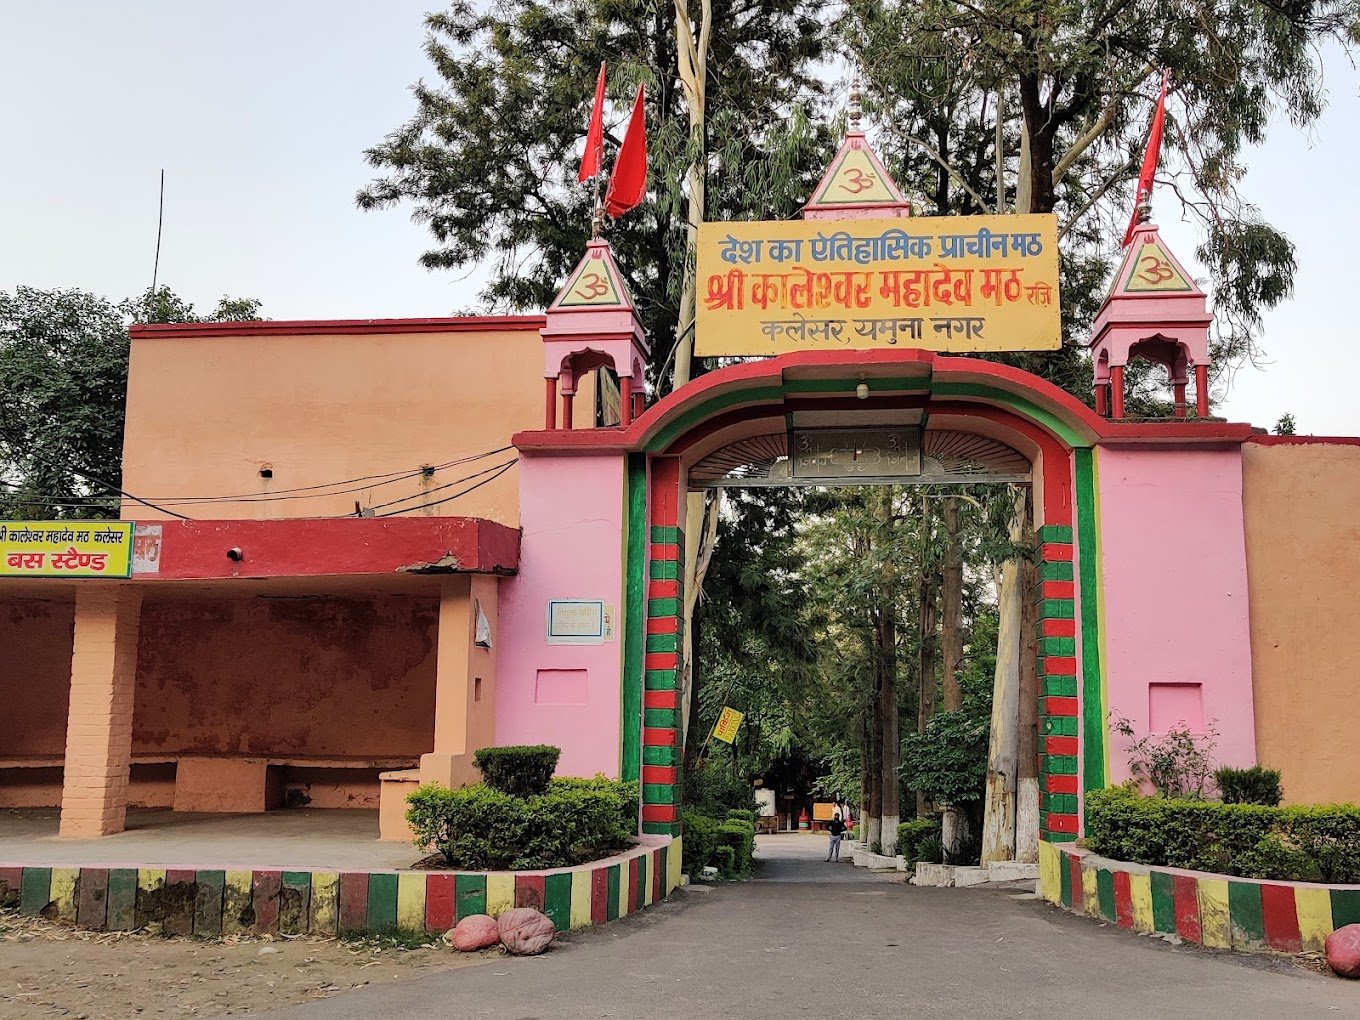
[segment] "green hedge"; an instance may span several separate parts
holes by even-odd
[[[1349,805],[1281,807],[1144,797],[1128,786],[1094,791],[1086,795],[1088,844],[1094,852],[1117,860],[1261,879],[1349,884],[1360,883],[1360,807]]]
[[[941,821],[933,818],[921,818],[899,824],[897,830],[897,854],[905,858],[908,868],[920,861],[931,863],[940,863],[936,857],[941,831]]]
[[[732,817],[722,820],[691,811],[684,811],[683,816],[682,867],[686,874],[696,878],[701,875],[703,868],[709,866],[717,868],[722,878],[735,879],[749,875],[753,862],[755,829],[752,822]]]
[[[547,791],[561,753],[560,748],[549,745],[516,745],[512,746],[482,748],[474,753],[474,763],[481,773],[487,786],[495,790],[515,796],[526,797],[542,794]]]
[[[606,857],[627,847],[636,836],[637,785],[599,777],[592,779],[553,779],[544,793],[527,797],[511,795],[482,784],[451,790],[436,784],[425,784],[409,796],[407,816],[419,847],[441,853],[450,867],[463,870],[523,870],[573,866]]]

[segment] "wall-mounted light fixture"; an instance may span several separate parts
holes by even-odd
[[[858,384],[855,391],[857,398],[861,400],[868,399],[870,391],[867,382],[865,382],[863,375],[860,375]]]

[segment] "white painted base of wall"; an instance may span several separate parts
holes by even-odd
[[[989,881],[998,883],[1003,882],[1037,880],[1039,876],[1039,867],[1037,863],[1013,862],[992,862],[987,869],[989,873]]]

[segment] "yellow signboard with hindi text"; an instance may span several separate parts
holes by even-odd
[[[133,522],[80,520],[51,522],[19,521],[0,521],[0,576],[22,576],[52,578],[128,578],[132,571]]]
[[[1036,215],[703,223],[698,232],[696,354],[701,357],[770,355],[807,350],[918,348],[944,352],[1050,351],[1061,346],[1056,216]]]
[[[734,742],[741,724],[744,718],[744,714],[729,707],[724,707],[716,724],[712,734],[715,739],[730,744]]]

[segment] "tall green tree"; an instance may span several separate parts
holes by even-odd
[[[625,0],[509,0],[488,6],[457,0],[427,17],[426,53],[437,77],[413,86],[416,109],[411,119],[365,153],[380,176],[357,195],[361,209],[405,207],[430,230],[434,244],[420,259],[427,268],[447,270],[489,263],[493,272],[482,298],[494,309],[544,309],[582,253],[590,231],[592,190],[576,183],[591,94],[601,61],[609,64],[607,136],[616,147],[636,84],[647,84],[649,200],[607,230],[654,346],[654,376],[670,359],[687,265],[688,188],[707,180],[698,214],[710,220],[788,217],[805,200],[832,148],[820,108],[824,87],[817,74],[831,35],[815,0],[713,0],[700,113],[695,130],[678,76],[677,23],[671,5]]]
[[[106,487],[88,481],[91,475],[115,486],[121,484],[121,459],[129,349],[128,326],[135,322],[243,321],[259,318],[259,301],[223,297],[211,313],[202,316],[166,286],[118,303],[79,289],[43,290],[20,285],[12,292],[0,291],[0,517],[27,519],[118,517],[119,498]]]
[[[866,76],[890,166],[934,213],[1057,212],[1063,236],[1064,324],[1069,345],[1063,352],[1019,359],[1077,394],[1089,391],[1089,375],[1070,346],[1085,337],[1135,200],[1135,183],[1162,68],[1172,72],[1167,130],[1156,204],[1165,216],[1187,211],[1201,227],[1203,239],[1197,254],[1211,272],[1221,360],[1249,354],[1262,312],[1290,295],[1297,263],[1289,238],[1266,221],[1239,188],[1249,147],[1265,142],[1277,111],[1302,129],[1314,124],[1325,106],[1320,48],[1331,41],[1353,48],[1360,19],[1358,0],[1169,0],[1159,3],[1102,0],[851,0],[843,34]]]

